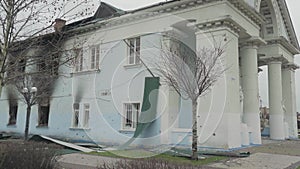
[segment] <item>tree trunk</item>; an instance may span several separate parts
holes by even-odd
[[[30,121],[31,107],[30,105],[27,105],[26,121],[25,124],[25,140],[28,140],[29,126]]]
[[[3,81],[1,73],[0,76],[0,98],[2,94],[2,90],[3,84],[2,86]]]
[[[193,123],[192,130],[192,155],[191,159],[194,160],[198,160],[197,141],[198,143],[197,127],[197,99],[192,101],[192,119]]]

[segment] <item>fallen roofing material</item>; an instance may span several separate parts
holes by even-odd
[[[53,142],[57,144],[62,145],[66,147],[67,147],[80,151],[87,153],[94,152],[95,150],[87,148],[80,146],[70,143],[69,143],[55,139],[45,136],[41,135],[38,135],[42,138],[49,141]]]

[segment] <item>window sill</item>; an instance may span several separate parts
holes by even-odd
[[[15,124],[7,124],[7,127],[12,128],[17,128],[17,125]]]
[[[83,75],[96,73],[100,73],[102,71],[99,69],[96,69],[92,70],[88,70],[77,72],[73,72],[71,73],[72,77],[74,74],[75,76],[78,75]]]
[[[73,130],[91,130],[91,128],[87,128],[77,127],[71,127],[68,129]]]
[[[124,129],[120,129],[119,132],[131,132],[132,133],[136,131],[136,129],[134,128],[129,128],[131,129],[127,128],[129,129],[126,128]]]
[[[139,68],[142,67],[142,64],[140,63],[136,64],[130,64],[124,65],[124,68],[127,69]]]
[[[48,129],[49,128],[48,125],[37,125],[36,128],[41,128]]]

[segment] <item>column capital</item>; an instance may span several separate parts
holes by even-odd
[[[289,62],[281,55],[277,55],[279,56],[274,56],[268,57],[270,56],[264,56],[259,58],[259,66],[266,65],[270,64],[275,63],[285,64]]]
[[[282,68],[285,69],[289,70],[294,71],[300,68],[297,64],[291,63],[286,63],[288,64],[284,64],[283,63]]]
[[[254,36],[246,39],[241,39],[239,44],[241,48],[242,47],[243,48],[244,47],[248,48],[249,47],[254,48],[258,48],[256,47],[262,46],[267,44],[267,42],[260,37]]]

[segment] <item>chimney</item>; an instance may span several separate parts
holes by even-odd
[[[65,26],[66,22],[67,21],[59,18],[58,18],[56,19],[55,20],[54,29],[56,33],[61,33],[64,26]]]

